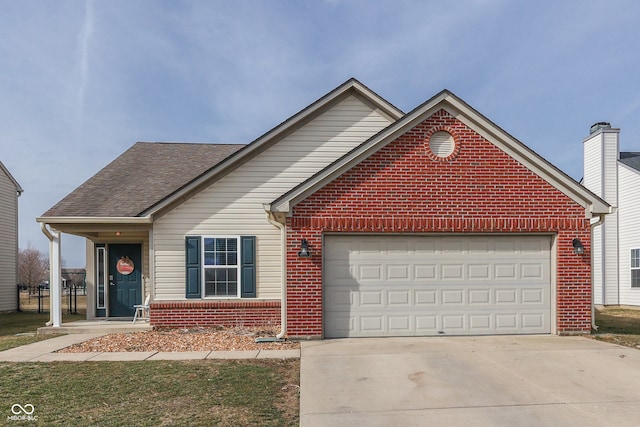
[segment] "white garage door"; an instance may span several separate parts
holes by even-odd
[[[445,237],[396,235],[326,235],[324,249],[324,332],[326,337],[348,337],[513,334],[551,333],[551,240],[549,236],[449,236]]]

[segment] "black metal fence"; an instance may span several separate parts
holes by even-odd
[[[36,287],[28,287],[18,286],[19,311],[31,311],[39,313],[48,313],[50,309],[51,294],[49,286],[40,285]],[[86,312],[86,285],[73,285],[62,288],[61,305],[63,312],[70,314],[78,314]]]

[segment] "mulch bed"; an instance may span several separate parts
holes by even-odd
[[[256,328],[189,328],[187,329],[159,329],[150,331],[130,333],[111,334],[99,337],[59,350],[60,353],[109,352],[144,352],[148,351],[167,352],[210,351],[280,350],[296,349],[300,348],[300,343],[290,341],[263,343],[256,343],[255,339],[259,337],[275,337],[278,331],[274,329]]]

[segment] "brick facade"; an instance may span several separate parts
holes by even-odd
[[[557,235],[556,271],[556,327],[559,334],[588,333],[591,325],[590,228],[584,208],[445,111],[441,110],[424,121],[294,207],[292,216],[287,223],[287,331],[289,336],[315,338],[322,337],[322,252],[323,232],[363,233],[549,233]],[[428,147],[428,136],[439,130],[445,130],[455,137],[454,153],[445,158],[436,157]],[[312,252],[311,258],[297,258],[301,239],[307,239]],[[577,236],[583,243],[586,251],[581,255],[575,254],[571,243]]]
[[[265,301],[261,300],[255,301],[248,300],[228,301],[210,301],[162,302],[154,302],[150,304],[150,324],[155,327],[195,327],[224,326],[229,327],[280,326],[281,301]]]

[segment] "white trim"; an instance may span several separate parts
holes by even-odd
[[[108,292],[108,263],[107,259],[108,255],[107,251],[106,246],[95,246],[95,268],[94,266],[95,273],[95,306],[96,310],[107,310]],[[99,285],[100,286],[99,279],[100,281],[99,268],[99,262],[100,252],[102,252],[103,260],[103,272],[102,276],[103,284],[103,302],[102,307],[99,303],[100,295]],[[106,311],[105,314],[106,317]]]
[[[241,274],[241,241],[239,235],[201,235],[201,263],[202,261],[201,272],[202,281],[201,286],[201,299],[212,299],[216,300],[221,299],[231,299],[241,298],[241,289],[242,285]],[[235,296],[231,295],[208,296],[205,294],[206,280],[205,273],[206,269],[230,269],[234,267],[231,265],[211,265],[207,266],[205,263],[205,239],[235,239],[237,247],[236,254],[236,269],[237,273],[236,277],[237,287],[237,292]]]
[[[45,224],[149,224],[153,222],[153,218],[149,216],[141,217],[75,217],[71,216],[67,217],[50,217],[37,217],[35,221]]]

